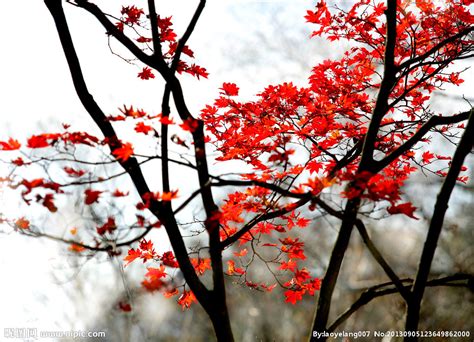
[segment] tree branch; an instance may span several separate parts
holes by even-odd
[[[380,161],[376,161],[374,169],[378,172],[383,169],[413,147],[417,143],[433,128],[440,125],[447,125],[461,122],[468,119],[470,115],[474,112],[474,108],[469,111],[463,112],[449,117],[433,116],[424,124],[423,124],[415,134],[401,145]]]
[[[288,213],[310,202],[311,198],[310,196],[305,197],[280,209],[260,215],[258,215],[251,220],[246,224],[237,232],[224,240],[225,241],[220,242],[220,248],[221,250],[225,248],[235,242],[248,232],[252,228],[257,224],[265,221],[279,217]]]
[[[455,152],[447,175],[439,193],[437,199],[425,242],[420,260],[416,277],[412,289],[412,295],[411,299],[408,303],[405,329],[408,331],[413,331],[417,330],[419,320],[421,303],[434,256],[443,224],[448,205],[449,200],[466,157],[471,151],[474,145],[474,115],[472,109],[468,122],[463,135]],[[416,341],[417,337],[404,339],[410,341]]]
[[[384,296],[394,294],[399,292],[398,288],[394,287],[389,287],[392,283],[386,283],[382,284],[376,285],[365,290],[355,302],[342,314],[333,322],[327,330],[327,332],[333,332],[353,314],[374,299]],[[459,274],[451,276],[431,280],[427,282],[427,286],[433,287],[438,286],[460,286],[465,287],[473,291],[473,286],[474,276],[472,275]],[[412,279],[404,279],[400,281],[409,284],[403,285],[404,289],[409,291],[413,281]]]

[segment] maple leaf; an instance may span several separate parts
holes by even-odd
[[[238,252],[234,252],[233,254],[237,257],[242,257],[247,255],[248,254],[248,250],[246,248],[242,249],[242,250]]]
[[[99,197],[103,191],[88,189],[87,188],[84,192],[85,196],[85,203],[86,205],[90,205],[96,202],[98,202]]]
[[[135,152],[131,143],[124,143],[118,148],[112,151],[112,154],[119,160],[123,162],[127,161],[133,154]]]
[[[279,268],[281,270],[288,270],[292,272],[295,272],[297,265],[297,263],[291,259],[289,259],[288,262],[286,262],[282,261]]]
[[[302,295],[306,292],[303,290],[286,290],[284,294],[286,298],[285,297],[285,302],[290,303],[294,305],[297,303],[295,302],[302,300]]]
[[[144,124],[143,122],[140,122],[136,124],[135,129],[136,132],[141,133],[147,134],[151,131],[153,131],[153,127],[149,125]]]
[[[171,125],[176,123],[168,116],[159,115],[159,120],[161,124],[166,125]]]
[[[112,193],[113,198],[114,197],[124,197],[129,195],[129,192],[122,192],[121,190],[117,189]]]
[[[431,163],[432,159],[436,156],[434,154],[428,151],[425,151],[422,155],[422,162],[423,164],[427,164]]]
[[[227,274],[230,275],[239,274],[237,275],[242,275],[246,272],[241,268],[235,267],[235,262],[232,260],[227,260],[228,268]]]
[[[129,248],[128,254],[129,255],[125,256],[124,261],[126,261],[126,264],[123,266],[125,267],[127,266],[136,259],[141,257],[142,252],[138,249],[134,250],[136,249],[131,248],[130,250]]]
[[[163,295],[167,298],[169,298],[178,294],[179,294],[179,293],[178,289],[174,288],[169,290],[168,290],[163,293]]]
[[[196,299],[194,295],[191,291],[184,290],[177,302],[180,306],[181,305],[183,310],[185,309],[189,309],[192,303],[196,301]]]
[[[17,158],[11,161],[14,165],[18,166],[22,166],[28,164],[20,157]]]
[[[0,141],[0,150],[7,151],[18,150],[21,146],[21,145],[18,141],[18,140],[12,138],[8,138],[10,139],[6,142]]]
[[[121,14],[126,16],[125,21],[127,23],[133,25],[133,24],[137,24],[142,14],[144,14],[144,10],[135,6],[123,6],[121,12]]]
[[[143,80],[146,80],[155,78],[155,76],[152,71],[149,67],[144,67],[140,73],[138,73],[137,77]]]
[[[403,214],[414,219],[418,220],[420,218],[414,217],[414,213],[417,208],[413,206],[410,202],[406,202],[408,203],[404,203],[392,206],[387,208],[387,210],[390,214],[394,215],[395,214]]]
[[[183,123],[179,125],[182,129],[191,132],[195,132],[199,125],[198,121],[192,118],[190,119],[186,119]]]
[[[30,221],[23,217],[18,219],[15,222],[15,224],[18,228],[23,229],[29,229],[30,227]]]
[[[222,90],[221,94],[229,96],[237,96],[239,92],[239,89],[235,83],[223,83],[222,88],[218,88]]]
[[[142,285],[147,291],[152,292],[156,291],[161,289],[165,284],[163,281],[158,278],[154,278],[152,279],[145,279],[142,281]]]
[[[179,267],[179,265],[177,261],[175,259],[173,252],[169,251],[163,254],[161,258],[160,258],[164,265],[175,268]]]
[[[161,195],[161,200],[166,202],[177,198],[178,196],[178,190],[174,190],[174,191],[167,192],[163,192]]]
[[[42,148],[50,146],[52,143],[60,137],[60,134],[43,134],[39,135],[34,135],[27,140],[27,146],[30,148]]]
[[[196,271],[199,275],[203,275],[206,271],[207,270],[211,270],[211,262],[209,258],[203,258],[195,259],[197,258],[192,258],[191,261]]]
[[[153,246],[153,242],[150,240],[143,239],[140,243],[139,247],[142,251],[141,257],[143,260],[144,263],[147,260],[154,258],[156,255],[156,253]]]

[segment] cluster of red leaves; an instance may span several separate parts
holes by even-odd
[[[165,252],[160,256],[156,252],[152,242],[143,239],[136,249],[132,248],[128,251],[128,255],[124,257],[125,267],[137,259],[142,259],[144,263],[148,261],[154,261],[160,263],[158,267],[147,267],[147,272],[145,278],[142,282],[142,286],[148,291],[152,292],[157,291],[161,291],[165,297],[169,298],[180,293],[178,289],[174,286],[170,280],[165,278],[170,277],[166,271],[166,267],[178,269],[179,265],[171,251]],[[210,263],[210,259],[200,258],[193,258],[191,261],[196,271],[199,275],[203,275],[206,271],[211,269]],[[176,302],[184,309],[189,308],[196,299],[191,291],[184,289]]]
[[[355,157],[344,167],[333,173],[338,162],[343,156],[356,150],[367,131],[376,100],[375,94],[381,83],[380,68],[384,61],[384,48],[386,39],[385,6],[383,1],[358,1],[349,11],[329,9],[325,1],[319,1],[314,11],[308,11],[306,19],[317,26],[313,36],[325,35],[329,40],[347,39],[355,43],[339,60],[325,60],[313,68],[306,87],[298,87],[290,83],[269,86],[257,95],[257,99],[249,102],[238,101],[239,89],[235,83],[223,83],[219,98],[202,110],[201,116],[211,134],[211,142],[220,154],[218,161],[240,160],[252,167],[255,172],[243,178],[270,183],[291,182],[293,192],[301,193],[309,191],[315,195],[334,184],[342,185],[341,195],[347,198],[358,197],[373,202],[385,202],[389,215],[402,214],[415,219],[415,207],[410,203],[402,203],[401,188],[404,182],[415,170],[416,154],[409,152],[393,162],[378,174],[360,174],[356,172],[361,157]],[[446,68],[452,60],[470,53],[472,46],[468,36],[437,48],[438,44],[450,37],[468,30],[474,21],[467,8],[468,2],[451,1],[434,6],[430,1],[401,1],[398,9],[396,54],[397,80],[389,99],[390,111],[383,120],[375,148],[376,159],[381,159],[409,139],[432,114],[426,108],[432,92],[446,84],[460,85],[460,73]],[[259,188],[251,188],[230,194],[220,207],[219,220],[222,227],[220,239],[224,240],[242,228],[245,216],[283,208],[285,204],[270,202],[270,191]],[[313,294],[319,287],[319,280],[310,278],[305,268],[298,268],[297,262],[304,259],[303,244],[290,238],[279,239],[281,244],[265,243],[288,255],[288,261],[281,261],[281,269],[294,274],[290,289],[285,294],[289,303],[301,299],[304,293]],[[271,222],[260,223],[239,239],[241,246],[253,240],[260,241],[261,234],[282,233],[291,228],[294,211]],[[425,166],[432,163],[435,155],[426,151],[416,164]],[[242,268],[237,273],[235,263],[230,261],[228,274],[240,275]],[[302,226],[308,225],[303,217]]]
[[[337,60],[326,60],[314,67],[309,78],[309,86],[299,88],[290,83],[268,86],[253,102],[240,102],[234,97],[238,95],[237,85],[230,83],[223,83],[221,95],[212,106],[206,106],[202,111],[202,117],[212,135],[212,142],[220,153],[218,160],[241,160],[255,168],[258,175],[251,176],[255,180],[280,182],[287,177],[296,177],[308,172],[317,176],[306,183],[316,193],[324,188],[324,183],[352,183],[360,158],[356,158],[333,177],[326,178],[336,165],[336,157],[343,155],[354,149],[359,141],[365,135],[375,103],[374,91],[380,86],[378,66],[383,64],[385,33],[384,2],[359,1],[348,11],[337,10],[332,13],[324,1],[319,1],[315,11],[308,11],[307,20],[319,27],[312,35],[326,35],[330,40],[347,39],[358,43]],[[473,44],[466,39],[450,43],[422,60],[429,63],[410,64],[410,68],[400,70],[399,80],[392,92],[391,113],[385,118],[377,141],[376,152],[380,158],[390,153],[409,138],[429,117],[426,105],[432,91],[447,83],[456,84],[462,82],[459,73],[445,69],[451,60],[466,53]],[[456,1],[449,1],[443,6],[428,6],[426,2],[417,2],[416,7],[408,1],[401,3],[398,12],[398,40],[396,53],[398,65],[432,50],[439,42],[467,29],[474,21],[465,4],[461,5]],[[361,190],[369,192],[363,196],[375,201],[387,200],[393,206],[399,198],[400,188],[407,176],[415,170],[410,164],[414,157],[406,156],[391,165],[374,178],[369,177],[363,180],[371,182]],[[434,156],[428,152],[422,155],[422,163],[427,164]],[[345,197],[357,196],[362,192],[351,188],[351,193],[344,193]],[[302,191],[299,184],[294,183],[295,191]],[[307,158],[302,163],[301,154],[306,154]],[[417,120],[418,124],[412,125],[410,120]],[[429,62],[439,66],[436,70]],[[437,75],[431,78],[435,70]]]
[[[162,113],[156,114],[149,114],[142,109],[136,109],[132,106],[128,107],[124,104],[123,108],[119,108],[121,114],[117,115],[110,115],[106,118],[112,122],[124,122],[129,119],[135,121],[135,125],[134,130],[138,133],[147,135],[151,132],[154,138],[160,137],[155,128],[157,124],[166,125],[174,125],[176,124],[172,117],[163,115]],[[129,143],[124,143],[121,147],[113,151],[113,153],[120,161],[125,161],[132,156],[134,152],[133,145]],[[193,133],[198,127],[198,120],[190,118],[177,125],[184,131]],[[188,143],[176,133],[171,136],[171,141],[180,146],[189,148]]]
[[[135,39],[138,43],[143,44],[149,48],[148,44],[152,42],[153,38],[149,36],[149,30],[144,30],[143,35],[139,33],[139,28],[145,28],[148,23],[140,20],[144,13],[143,9],[135,6],[123,6],[121,12],[122,16],[116,24],[117,29],[124,33],[125,26],[133,28],[133,32],[139,36]],[[166,17],[162,17],[158,14],[157,19],[158,32],[163,56],[163,58],[171,65],[178,47],[177,35],[173,29],[172,16]],[[198,65],[180,60],[176,70],[179,73],[187,73],[199,79],[200,77],[207,78],[208,76],[206,69]],[[140,79],[147,80],[155,78],[153,71],[148,67],[144,67],[141,72],[137,75]],[[194,58],[194,53],[186,44],[182,49],[182,53],[190,58]]]
[[[57,211],[57,208],[54,203],[54,194],[59,194],[63,193],[60,184],[40,178],[31,180],[23,179],[17,183],[11,183],[10,186],[11,188],[15,189],[21,186],[26,187],[21,193],[22,198],[29,206],[32,200],[29,195],[35,190],[35,201],[42,204],[45,207],[51,212],[53,213]],[[53,192],[41,191],[39,190],[50,190]]]

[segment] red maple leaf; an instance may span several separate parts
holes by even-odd
[[[134,152],[133,145],[130,143],[123,143],[122,146],[114,150],[113,150],[112,154],[119,160],[123,162],[127,161],[133,154]]]
[[[16,227],[20,228],[21,229],[29,229],[30,227],[30,221],[23,217],[18,219],[15,222]]]
[[[84,192],[85,196],[85,203],[86,205],[90,205],[96,202],[98,202],[99,197],[102,192],[103,191],[88,189],[87,188]]]
[[[196,299],[194,295],[191,291],[187,291],[185,289],[177,301],[179,305],[181,305],[183,310],[185,309],[189,309],[192,303],[196,301]]]
[[[177,261],[175,259],[173,252],[169,251],[167,252],[166,252],[162,255],[161,260],[163,263],[163,264],[167,266],[176,268],[180,266],[179,265]]]
[[[147,134],[154,129],[153,128],[153,127],[149,125],[144,124],[143,122],[140,122],[136,124],[135,129],[136,132],[141,133]]]
[[[0,141],[0,150],[9,151],[14,150],[18,150],[21,146],[21,145],[18,141],[18,140],[12,138],[8,138],[10,139],[6,142]]]
[[[192,258],[191,261],[196,271],[199,275],[203,275],[206,271],[207,270],[211,270],[211,262],[209,258],[203,258],[195,259],[197,258]]]
[[[163,192],[161,195],[161,200],[167,202],[165,201],[170,201],[177,198],[178,196],[178,190],[174,190],[174,191],[167,192]]]
[[[149,67],[144,67],[140,73],[136,76],[143,80],[146,80],[155,78],[155,76],[152,71]]]
[[[158,268],[151,267],[147,267],[147,271],[148,271],[145,275],[145,277],[149,278],[151,280],[159,279],[167,276],[167,274],[165,271],[165,267],[166,266],[162,265]]]
[[[136,259],[141,257],[142,252],[138,249],[134,250],[136,249],[131,248],[130,250],[129,248],[128,254],[129,255],[125,256],[124,261],[126,261],[126,264],[123,266],[127,266]]]
[[[427,164],[431,163],[432,159],[436,156],[434,154],[428,151],[425,151],[422,155],[422,162],[423,164]]]
[[[229,96],[237,96],[239,92],[239,87],[234,83],[223,83],[222,88],[218,88],[222,90],[221,94]]]
[[[302,295],[306,292],[303,290],[286,290],[284,294],[286,298],[285,297],[285,302],[290,303],[294,305],[297,303],[295,302],[302,300]]]
[[[394,215],[395,214],[403,214],[414,219],[418,220],[420,218],[414,217],[414,213],[417,208],[413,206],[410,202],[406,202],[408,203],[404,203],[392,206],[387,208],[387,210],[390,214]]]

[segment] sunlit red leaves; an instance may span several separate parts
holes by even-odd
[[[141,109],[137,109],[135,110],[133,106],[128,107],[128,109],[126,105],[124,105],[123,108],[119,108],[119,111],[123,113],[125,117],[128,117],[136,119],[137,118],[142,118],[146,116],[147,114],[146,112]]]
[[[241,275],[245,274],[245,270],[241,268],[235,266],[235,261],[233,260],[228,260],[227,263],[228,268],[227,269],[227,274],[230,275]]]
[[[60,185],[59,184],[54,182],[48,181],[42,178],[38,178],[31,180],[23,179],[20,184],[21,185],[22,185],[26,188],[22,193],[23,196],[28,194],[32,192],[33,189],[38,188],[50,189],[56,192],[57,193],[61,193]]]
[[[149,240],[143,239],[140,243],[138,248],[136,249],[133,248],[129,249],[127,256],[125,256],[124,261],[126,261],[125,267],[126,266],[127,266],[132,262],[137,259],[140,258],[145,262],[156,257],[157,257],[157,255],[154,249],[153,243]]]
[[[155,76],[152,71],[149,67],[144,67],[140,73],[138,73],[137,77],[143,80],[146,80],[155,78]]]
[[[143,122],[138,122],[135,127],[135,131],[138,133],[148,134],[149,132],[154,130],[152,126],[144,124]]]
[[[126,161],[133,155],[134,151],[133,146],[132,144],[127,142],[122,144],[121,147],[117,148],[116,149],[112,151],[112,153],[116,158],[122,162]]]
[[[223,83],[222,88],[219,88],[223,91],[221,93],[222,95],[233,96],[237,96],[239,93],[239,87],[234,83]]]
[[[160,36],[161,41],[164,42],[168,41],[169,42],[175,42],[177,36],[176,34],[172,28],[172,16],[166,17],[164,17],[158,16],[157,22],[159,30]]]
[[[207,270],[211,270],[211,262],[209,258],[193,258],[192,257],[191,262],[194,267],[196,271],[199,275],[203,275]]]
[[[177,301],[179,305],[181,305],[183,310],[185,309],[189,309],[192,303],[196,301],[196,299],[194,295],[191,291],[184,290],[183,292]]]
[[[174,200],[172,199],[176,199],[178,196],[178,190],[174,190],[174,191],[167,192],[163,192],[160,197],[162,201],[168,202]]]
[[[144,13],[143,9],[139,8],[135,6],[123,6],[121,12],[121,14],[125,16],[124,17],[125,23],[133,25],[139,23],[140,17],[145,14]]]
[[[159,268],[149,267],[147,267],[147,271],[148,271],[145,275],[146,280],[143,280],[142,285],[149,291],[153,291],[160,290],[165,284],[161,278],[167,277],[167,273],[165,271],[165,266],[161,265]]]
[[[198,124],[199,125],[197,120],[191,118],[186,120],[181,124],[179,125],[182,129],[186,131],[193,132],[198,128]]]
[[[11,138],[9,138],[9,140],[5,142],[4,141],[0,141],[0,150],[7,151],[18,150],[21,146],[21,145],[18,140]]]
[[[113,197],[124,197],[129,195],[129,192],[124,192],[118,189],[116,189],[112,194]]]
[[[302,297],[305,292],[304,290],[288,290],[284,292],[285,298],[285,302],[290,303],[294,305],[298,301],[302,300],[303,297]]]
[[[435,158],[435,155],[429,151],[425,151],[422,155],[422,164],[428,164],[432,162],[433,158]]]
[[[53,144],[60,136],[60,134],[42,134],[38,135],[34,135],[27,139],[27,146],[30,148],[42,148],[47,147]]]
[[[160,259],[164,265],[175,268],[179,267],[179,265],[174,256],[173,252],[169,251],[168,251],[164,253],[163,254]]]
[[[142,253],[141,251],[142,250],[130,248],[132,249],[129,249],[127,256],[125,256],[124,261],[126,261],[125,266],[129,265],[132,262],[136,259],[141,257]]]
[[[408,203],[404,203],[396,205],[391,206],[387,208],[388,213],[393,214],[391,215],[398,214],[403,214],[411,218],[418,220],[418,219],[414,214],[417,208],[413,206],[410,202],[406,202]]]
[[[206,69],[195,64],[188,65],[188,64],[181,60],[178,64],[177,71],[180,75],[184,72],[189,74],[199,79],[201,78],[199,77],[207,78],[209,75]]]
[[[290,237],[288,237],[284,239],[280,239],[281,244],[282,242],[281,250],[282,252],[287,253],[289,259],[299,259],[304,260],[307,258],[304,254],[304,249],[303,251],[304,243],[300,241],[299,242],[299,237],[294,239]]]

